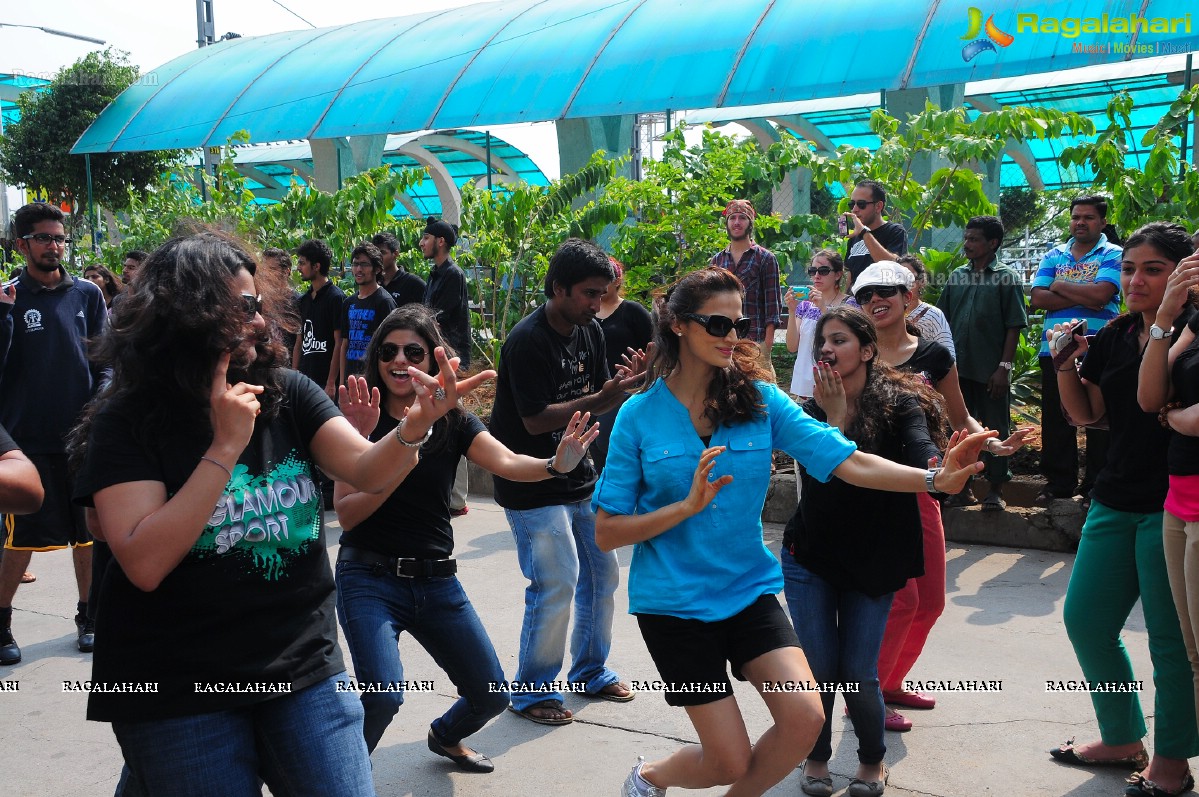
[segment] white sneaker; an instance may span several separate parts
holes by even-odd
[[[667,789],[656,787],[639,777],[640,770],[644,763],[644,757],[639,756],[638,762],[632,769],[623,785],[621,792],[621,797],[665,797]],[[641,788],[641,783],[645,783],[647,788]]]

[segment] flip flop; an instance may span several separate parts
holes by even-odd
[[[635,694],[628,685],[622,682],[615,682],[604,687],[598,693],[588,693],[588,696],[613,702],[620,703],[626,703],[631,701],[635,698]],[[622,688],[626,694],[619,694],[607,691],[615,687]]]
[[[532,713],[535,710],[540,709],[544,710],[548,709],[561,712],[566,710],[561,700],[547,699],[534,704],[523,710],[519,710],[515,706],[509,705],[508,710],[534,723],[555,726],[570,724],[574,721],[573,716],[554,718],[538,716]]]

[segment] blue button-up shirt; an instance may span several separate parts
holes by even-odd
[[[659,535],[635,545],[629,579],[630,612],[668,615],[711,622],[734,616],[764,594],[778,594],[783,584],[780,565],[763,541],[761,514],[770,481],[772,450],[781,449],[800,461],[812,476],[824,482],[857,448],[835,429],[810,417],[773,384],[756,382],[766,408],[760,418],[715,428],[709,444],[728,448],[716,458],[712,479],[731,473],[734,478],[703,511]],[[593,506],[615,515],[645,514],[686,498],[705,444],[695,431],[688,411],[659,378],[646,392],[632,397],[623,405],[613,428],[606,465],[593,497]]]

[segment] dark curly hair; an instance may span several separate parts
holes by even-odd
[[[412,331],[424,340],[426,351],[426,372],[431,376],[438,376],[440,368],[432,352],[437,346],[443,347],[448,358],[456,357],[456,352],[444,339],[433,312],[428,307],[418,303],[409,303],[391,312],[379,325],[368,344],[365,354],[366,369],[363,375],[369,388],[377,388],[383,393],[386,389],[379,375],[378,350],[390,333],[399,330]],[[460,406],[453,409],[434,424],[433,434],[424,451],[433,452],[445,445],[449,436],[447,431],[461,421],[462,411]]]
[[[707,267],[685,275],[664,292],[655,293],[654,357],[648,367],[643,390],[651,386],[656,379],[668,377],[678,365],[680,349],[678,337],[672,329],[672,324],[683,314],[696,312],[714,294],[735,293],[744,299],[744,287],[737,277],[723,268]],[[748,420],[763,415],[765,406],[754,380],[772,381],[772,375],[761,366],[758,344],[741,338],[733,349],[733,366],[717,370],[711,382],[704,404],[704,415],[716,425]]]
[[[109,405],[138,406],[142,416],[137,434],[146,436],[184,424],[210,430],[208,413],[213,371],[222,353],[235,349],[245,338],[247,325],[244,305],[233,283],[233,277],[243,270],[255,277],[256,290],[261,294],[267,327],[256,339],[254,361],[245,367],[230,366],[229,382],[243,381],[265,387],[260,399],[263,417],[277,416],[282,400],[282,368],[290,361],[275,332],[282,324],[296,331],[291,289],[281,273],[274,269],[257,270],[256,259],[239,242],[222,233],[208,231],[172,239],[151,253],[110,318],[110,328],[94,343],[91,357],[102,368],[111,369],[111,380],[85,411],[71,437],[72,462],[81,462],[93,416]]]
[[[939,449],[945,449],[948,442],[946,431],[948,423],[944,410],[941,396],[919,376],[898,370],[878,360],[877,334],[871,319],[859,309],[843,305],[826,310],[817,323],[814,333],[816,357],[824,341],[824,329],[830,321],[839,321],[847,327],[862,347],[872,349],[876,355],[865,363],[867,371],[866,383],[858,399],[857,412],[845,435],[866,452],[877,452],[881,447],[880,441],[895,426],[897,409],[905,397],[914,397],[926,415],[930,438]]]

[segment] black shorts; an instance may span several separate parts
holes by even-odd
[[[662,679],[661,687],[667,703],[673,706],[690,706],[707,704],[733,695],[726,664],[731,665],[733,675],[739,680],[746,680],[741,670],[745,664],[770,651],[787,647],[800,647],[793,627],[775,596],[768,594],[761,596],[750,606],[733,616],[720,621],[708,622],[665,615],[636,614],[643,638]]]
[[[68,470],[68,459],[66,454],[26,454],[38,471],[44,491],[44,498],[41,508],[36,513],[25,515],[8,515],[4,516],[6,536],[4,548],[17,550],[46,551],[91,544],[92,538],[86,527],[83,507],[72,502],[73,486]]]

